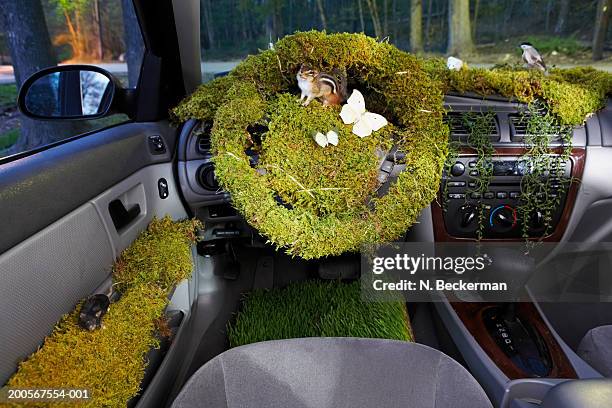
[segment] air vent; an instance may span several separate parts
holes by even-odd
[[[211,191],[217,191],[219,188],[219,186],[215,176],[214,169],[214,165],[211,163],[206,163],[199,167],[197,171],[197,181],[200,186],[206,190]]]
[[[212,127],[212,122],[202,122],[194,133],[197,138],[195,147],[198,153],[204,155],[209,155],[211,148],[211,142],[210,135]]]
[[[530,118],[531,113],[529,112],[518,114],[510,114],[508,117],[510,123],[511,131],[511,138],[513,142],[522,142],[528,134],[528,126]],[[558,141],[560,138],[561,126],[555,126],[553,131],[549,136],[551,142]],[[537,114],[544,116],[546,112],[542,109],[537,111]]]
[[[449,112],[446,116],[444,121],[449,125],[452,140],[453,139],[466,141],[470,133],[470,128],[464,117],[465,113],[461,112]],[[488,125],[489,127],[488,132],[490,136],[491,140],[497,140],[499,136],[499,132],[496,121],[494,116],[489,115]]]
[[[211,149],[211,147],[210,134],[206,133],[199,136],[197,140],[197,147],[196,145],[197,151],[201,154],[209,154]]]

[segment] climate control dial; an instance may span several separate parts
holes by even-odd
[[[501,205],[491,210],[489,221],[490,226],[493,231],[497,233],[503,233],[508,232],[512,230],[516,227],[517,223],[517,209],[509,205]]]

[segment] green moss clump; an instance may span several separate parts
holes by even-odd
[[[195,240],[194,228],[200,226],[198,222],[189,220],[174,222],[168,217],[161,219],[154,218],[147,229],[123,253],[114,266],[114,278],[122,294],[121,298],[111,305],[103,320],[104,327],[91,332],[78,327],[79,304],[72,313],[63,317],[41,348],[19,364],[18,371],[8,381],[8,387],[29,388],[76,388],[89,390],[90,399],[78,404],[84,407],[125,407],[128,401],[139,393],[146,366],[145,355],[151,348],[159,346],[155,323],[162,316],[167,305],[169,292],[179,281],[189,276],[192,266],[190,247]],[[50,406],[46,401],[37,404],[29,403],[22,406]],[[74,402],[57,403],[52,406],[73,406]]]
[[[541,101],[562,125],[582,125],[587,115],[604,106],[605,98],[612,90],[612,75],[591,69],[554,70],[547,76],[538,71],[509,67],[449,71],[442,59],[421,59],[361,34],[328,34],[312,31],[288,36],[276,43],[275,48],[247,58],[227,76],[203,85],[171,112],[176,122],[193,118],[213,122],[212,141],[216,174],[221,186],[232,195],[233,204],[270,242],[290,254],[309,259],[358,250],[362,244],[396,239],[414,223],[422,210],[436,197],[445,160],[448,153],[448,129],[443,123],[443,95],[450,92],[475,93],[483,96],[496,94],[527,103]],[[339,121],[337,108],[324,109],[316,102],[304,109],[297,103],[298,90],[295,77],[302,62],[324,71],[339,69],[347,74],[349,89],[359,89],[365,96],[368,110],[382,114],[393,124],[365,140],[354,137],[348,127]],[[406,168],[383,197],[377,197],[377,153],[393,146],[406,153]],[[340,146],[320,149],[312,139],[312,134],[334,129],[340,136]],[[268,128],[259,144],[254,140],[251,128],[255,125]],[[257,150],[261,161],[253,167],[244,151],[249,148]]]
[[[347,337],[382,338],[409,341],[413,340],[407,313],[403,302],[370,302],[362,300],[359,281],[348,284],[335,282],[307,281],[293,284],[283,289],[253,291],[245,300],[242,311],[238,313],[235,323],[228,326],[228,335],[231,347],[269,340],[309,337]]]
[[[190,276],[192,269],[191,245],[196,239],[194,230],[202,225],[197,220],[187,220],[175,223],[169,216],[161,219],[154,218],[146,230],[127,248],[123,252],[113,266],[113,277],[117,290],[122,291],[137,284],[154,284],[165,290],[169,290],[182,280]]]
[[[589,67],[583,67],[568,69],[552,69],[549,76],[539,71],[506,66],[489,69],[476,68],[472,69],[465,68],[458,71],[449,71],[442,60],[434,60],[427,64],[428,72],[443,82],[444,86],[444,92],[475,93],[483,96],[494,95],[499,95],[517,100],[528,104],[538,100],[543,102],[550,112],[554,114],[561,124],[574,126],[583,124],[587,116],[604,107],[606,103],[606,96],[612,94],[612,74]]]
[[[8,382],[8,387],[27,388],[69,388],[88,389],[92,399],[79,405],[86,407],[125,407],[128,400],[139,392],[139,386],[143,376],[146,364],[144,357],[150,348],[159,346],[154,334],[154,319],[162,315],[167,303],[166,292],[155,285],[139,285],[127,291],[117,303],[111,305],[107,314],[104,318],[104,328],[92,332],[86,331],[78,326],[78,309],[62,319],[40,349],[19,365],[18,371]],[[49,403],[33,404],[29,403],[22,406],[49,406]],[[53,406],[73,406],[73,403],[54,403]]]
[[[211,135],[216,175],[222,187],[231,193],[234,206],[275,245],[291,254],[310,259],[356,250],[364,243],[393,240],[407,230],[436,195],[447,150],[448,129],[442,122],[443,111],[441,86],[426,73],[420,59],[362,34],[328,34],[312,31],[285,37],[271,49],[248,58],[226,77],[204,85],[172,112],[178,121],[194,118],[214,121]],[[383,114],[393,124],[365,139],[360,139],[351,133],[351,128],[340,121],[338,108],[324,108],[316,101],[304,109],[298,102],[295,75],[303,62],[325,70],[339,69],[346,72],[350,89],[359,89],[366,97],[368,110]],[[378,198],[376,193],[379,155],[394,145],[408,154],[406,163],[410,170],[401,174],[385,196]],[[314,143],[313,133],[336,130],[340,137],[340,146],[321,148]],[[253,146],[253,136],[248,130],[255,125],[268,127],[260,145]],[[246,148],[255,148],[260,154],[259,168],[253,168],[245,152]],[[278,205],[278,197],[288,205]]]

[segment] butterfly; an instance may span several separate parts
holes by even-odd
[[[454,70],[458,71],[462,69],[464,65],[464,63],[462,60],[452,56],[449,56],[447,60],[447,68],[450,70]]]
[[[377,131],[388,124],[387,120],[381,115],[366,111],[364,98],[360,91],[354,90],[341,110],[340,116],[344,123],[345,124],[353,124],[352,132],[361,138],[371,135],[373,131]]]
[[[318,131],[314,137],[314,138],[317,144],[322,147],[325,147],[329,145],[337,146],[338,144],[338,135],[335,131],[331,130],[324,134]]]

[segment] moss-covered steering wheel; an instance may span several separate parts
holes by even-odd
[[[424,69],[422,60],[361,34],[323,34],[316,31],[288,36],[277,43],[274,50],[267,50],[244,61],[228,76],[205,85],[178,108],[189,110],[192,117],[213,120],[212,141],[216,176],[223,188],[231,194],[234,205],[251,225],[258,229],[269,241],[290,254],[310,259],[357,250],[364,244],[396,239],[414,223],[420,213],[436,196],[447,151],[447,127],[442,123],[443,108],[441,87]],[[316,101],[304,108],[298,101],[295,74],[304,61],[322,70],[342,69],[346,71],[350,89],[359,89],[365,96],[367,110],[385,115],[391,124],[365,138],[360,138],[351,132],[351,126],[343,124],[339,116],[340,107],[325,107]],[[382,195],[379,189],[378,175],[381,158],[393,146],[405,154],[402,164],[406,167]],[[340,138],[337,146],[319,147],[312,138],[315,133],[335,130]]]

